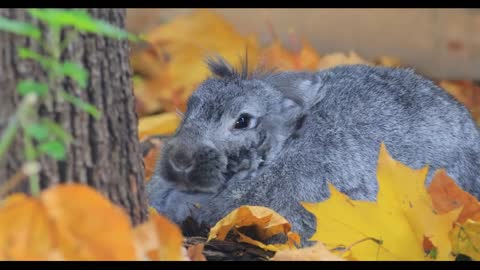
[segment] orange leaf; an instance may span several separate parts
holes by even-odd
[[[135,259],[133,243],[133,236],[129,219],[122,209],[112,204],[99,193],[90,187],[78,184],[67,184],[53,187],[41,193],[39,197],[33,198],[20,194],[12,195],[5,199],[0,209],[0,259],[5,260],[131,260]]]
[[[268,47],[263,50],[262,59],[265,66],[282,70],[286,71],[291,70],[316,70],[320,61],[320,57],[316,51],[307,41],[303,41],[301,49],[297,52],[293,52],[285,48],[280,41],[276,40]]]
[[[150,181],[151,178],[155,170],[157,161],[161,152],[162,141],[159,139],[154,137],[152,138],[148,138],[143,142],[141,143],[150,143],[151,145],[149,149],[147,150],[148,152],[143,157],[145,169],[145,180],[146,182]]]
[[[150,217],[149,221],[136,227],[134,231],[135,237],[135,244],[137,252],[137,257],[141,259],[156,260],[161,260],[176,261],[185,260],[183,253],[182,255],[183,244],[183,236],[179,228],[173,223],[166,218],[158,214],[153,208],[149,208]]]
[[[44,208],[39,201],[33,200],[22,194],[15,194],[8,197],[2,202],[2,206],[0,212],[0,260],[44,260],[50,257],[51,251],[55,249],[57,240],[54,234],[54,229],[45,212]]]
[[[429,193],[432,198],[434,209],[441,214],[446,213],[463,206],[463,208],[458,219],[458,222],[463,223],[468,219],[476,220],[480,220],[480,204],[476,198],[467,192],[463,191],[455,182],[454,180],[447,175],[446,171],[442,169],[436,172],[430,185],[428,188]]]
[[[95,190],[87,186],[79,184],[68,184],[66,185],[59,185],[45,191],[40,196],[40,201],[48,216],[53,221],[56,236],[58,237],[58,244],[66,260],[134,260],[133,236],[129,219],[122,209],[114,205],[107,199]],[[37,200],[34,197],[30,200]]]
[[[197,244],[189,247],[187,251],[187,254],[191,261],[206,261],[206,259],[204,255],[203,256],[204,244]]]

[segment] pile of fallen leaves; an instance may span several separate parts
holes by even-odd
[[[459,255],[480,260],[480,203],[474,197],[457,186],[443,170],[437,171],[431,184],[426,188],[425,183],[428,167],[416,171],[392,159],[383,144],[380,149],[377,175],[379,187],[377,202],[354,201],[330,185],[331,197],[324,202],[302,202],[303,206],[317,217],[317,229],[311,240],[316,244],[309,247],[299,247],[299,235],[292,230],[290,222],[271,209],[259,206],[241,206],[219,221],[210,231],[207,245],[233,234],[235,241],[248,244],[269,252],[268,260],[455,260]],[[180,121],[179,112],[185,111],[186,101],[195,88],[209,74],[204,62],[205,55],[219,54],[236,65],[240,64],[240,57],[248,50],[250,68],[260,64],[282,70],[320,70],[343,64],[362,64],[398,67],[402,64],[393,57],[383,56],[373,61],[367,61],[354,52],[321,55],[305,40],[292,36],[291,43],[286,45],[276,38],[269,44],[261,46],[255,36],[243,36],[220,16],[207,10],[200,10],[188,15],[179,17],[147,34],[145,46],[136,49],[130,57],[136,75],[134,84],[138,113],[141,117],[139,123],[139,138],[150,145],[145,153],[146,181],[150,178],[162,144],[162,135],[172,135]],[[179,227],[151,208],[148,222],[135,227],[131,225],[125,212],[93,189],[79,184],[57,185],[44,191],[37,198],[15,193],[0,202],[0,260],[207,260],[203,254],[203,244],[188,245]],[[457,82],[442,80],[438,84],[467,106],[476,120],[480,119],[478,87],[467,81]],[[264,240],[278,234],[285,234],[286,243],[268,244]],[[255,236],[244,233],[244,228],[255,228]]]
[[[288,221],[273,210],[259,206],[242,206],[234,210],[211,228],[208,240],[223,240],[231,232],[237,236],[236,241],[247,243],[272,252],[271,260],[454,260],[460,255],[480,260],[480,204],[473,196],[459,188],[451,178],[442,170],[437,171],[428,189],[424,186],[429,167],[416,170],[412,169],[392,159],[383,143],[379,154],[377,174],[379,189],[376,202],[356,201],[349,198],[330,185],[331,197],[323,202],[301,202],[304,207],[318,218],[316,232],[311,239],[316,242],[313,246],[298,248],[300,236],[292,230]],[[184,238],[178,226],[151,209],[149,221],[136,227],[132,227],[125,212],[91,188],[77,184],[58,185],[45,191],[36,199],[18,193],[5,199],[0,207],[0,260],[207,260],[202,254],[203,245],[192,245],[187,250],[184,246]],[[279,244],[267,244],[262,241],[278,234],[285,234],[287,241]],[[254,228],[256,239],[242,232],[242,228]]]

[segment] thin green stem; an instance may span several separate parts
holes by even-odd
[[[37,94],[30,94],[24,97],[15,114],[10,120],[6,129],[3,133],[0,142],[0,159],[2,158],[11,145],[13,141],[18,130],[20,124],[20,120],[24,118],[28,114],[30,107],[36,103],[37,98]]]
[[[61,28],[53,24],[50,29],[50,33],[49,52],[51,57],[55,63],[59,63],[61,56],[61,35]],[[50,88],[54,93],[57,99],[61,102],[63,101],[57,89],[58,82],[62,74],[57,66],[53,71],[48,73],[48,83]]]
[[[6,129],[3,133],[1,138],[0,141],[0,157],[2,157],[9,148],[15,137],[16,133],[18,129],[18,118],[14,115],[11,120],[10,120]]]
[[[28,162],[35,162],[36,160],[36,151],[31,139],[29,135],[24,132],[24,135],[25,157]],[[29,176],[29,181],[31,194],[34,196],[38,196],[40,193],[40,187],[39,178],[37,173],[36,173]]]
[[[77,32],[75,30],[69,31],[67,29],[67,33],[65,39],[62,41],[60,47],[59,45],[59,50],[61,54],[69,45],[71,43],[75,40],[78,36]]]
[[[29,105],[25,110],[25,111],[19,118],[20,125],[23,131],[24,154],[27,162],[36,162],[36,158],[37,154],[35,147],[29,134],[25,131],[28,126],[33,123],[37,122],[36,115],[34,114],[36,111],[36,104],[34,101],[36,101],[36,96],[34,93],[35,97],[33,101],[32,99],[33,96],[26,96],[25,99],[28,100],[32,100]],[[40,192],[39,179],[37,172],[33,174],[29,175],[30,191],[33,196],[37,196]]]

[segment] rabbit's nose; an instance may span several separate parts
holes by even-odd
[[[183,151],[177,151],[169,158],[169,162],[173,169],[178,172],[188,172],[192,170],[194,164],[193,159],[191,155],[189,155]]]

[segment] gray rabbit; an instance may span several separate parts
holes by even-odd
[[[231,211],[242,205],[258,205],[272,208],[291,222],[293,231],[301,233],[303,243],[314,233],[316,220],[299,202],[319,202],[329,198],[328,181],[340,191],[356,200],[376,200],[377,187],[376,171],[380,146],[383,141],[393,158],[413,168],[430,167],[427,184],[431,181],[433,173],[437,168],[445,168],[464,190],[479,198],[480,192],[480,134],[467,109],[434,83],[416,74],[412,70],[356,65],[341,66],[318,72],[247,72],[246,65],[237,71],[221,57],[206,61],[213,75],[202,83],[189,99],[184,119],[174,135],[165,142],[154,174],[147,187],[150,205],[180,225],[188,216],[197,222],[212,226]]]

